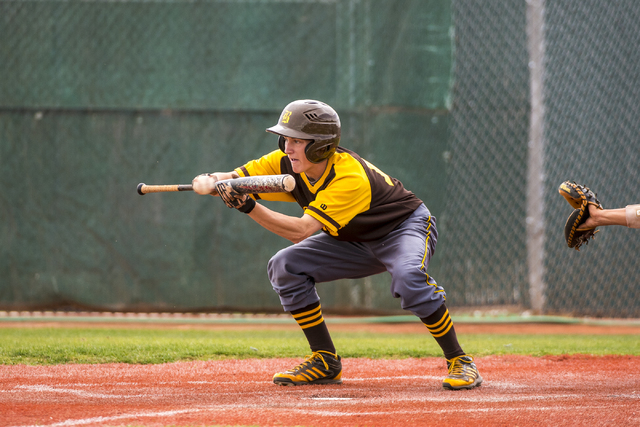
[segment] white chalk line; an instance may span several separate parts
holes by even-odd
[[[203,407],[153,412],[130,413],[113,416],[105,416],[63,421],[50,424],[42,424],[13,427],[66,427],[108,422],[126,419],[134,419],[142,417],[160,417],[202,412],[226,412],[230,410],[245,409],[253,409],[261,411],[280,411],[282,408],[266,407],[259,405],[241,405],[223,405],[212,407]],[[474,413],[497,413],[531,411],[541,412],[546,411],[574,411],[578,409],[587,410],[613,410],[612,405],[589,406],[580,406],[553,405],[522,408],[472,408]],[[290,408],[290,411],[310,415],[334,417],[344,417],[368,415],[373,416],[398,414],[393,411],[358,411],[352,412],[331,410],[333,411],[314,410],[307,408]],[[458,413],[469,415],[470,408],[454,408],[430,410],[425,408],[420,410],[402,410],[403,415],[411,414],[418,415],[434,415]]]
[[[415,410],[408,410],[404,409],[401,411],[402,415],[429,415],[456,414],[454,413],[466,414],[465,418],[469,418],[469,413],[497,413],[531,411],[562,411],[589,410],[606,410],[610,411],[615,407],[610,405],[592,406],[542,406],[509,408],[455,408],[432,410],[427,409]],[[374,416],[398,414],[398,411],[380,411],[358,412],[328,411],[303,409],[297,411],[310,415],[324,416],[341,417],[369,415]]]
[[[219,405],[215,406],[160,411],[123,414],[109,417],[96,417],[64,421],[46,425],[50,427],[67,427],[143,417],[161,417],[203,412],[221,412],[240,409],[251,409],[263,411],[279,411],[289,406],[285,403],[274,407],[272,403],[268,406],[252,404]],[[439,395],[411,397],[393,396],[392,401],[435,402],[456,402],[480,404],[486,403],[541,401],[569,399],[581,397],[577,394],[533,395],[484,396],[480,394],[471,396],[460,393],[447,393],[446,397]],[[349,411],[348,408],[365,403],[387,402],[390,398],[378,397],[369,397],[347,398],[327,395],[320,397],[303,397],[304,400],[313,400],[319,406],[340,405],[341,410],[299,409],[295,407],[300,402],[292,403],[288,410],[321,416],[343,417],[369,415],[394,415],[395,411],[369,411],[365,412]],[[146,394],[126,395],[114,395],[90,392],[66,387],[58,388],[48,385],[18,385],[13,392],[21,391],[66,393],[84,397],[115,399],[114,398],[146,397]],[[524,410],[535,411],[569,411],[579,409],[595,410],[604,409],[609,410],[618,405],[610,403],[604,406],[579,406],[555,405],[518,408],[473,408],[473,412],[490,413],[511,412]],[[403,414],[434,415],[452,413],[467,413],[468,407],[438,409],[403,410]],[[357,382],[411,379],[424,380],[440,380],[440,377],[430,376],[399,376],[397,377],[353,378],[347,380]],[[613,399],[640,399],[636,393],[601,396]],[[492,380],[491,385],[496,385],[500,388],[510,389],[527,387],[518,384],[504,383],[495,384]],[[209,381],[187,381],[193,384],[205,384]],[[179,381],[169,381],[162,384],[173,384],[184,383]],[[133,383],[121,382],[116,385],[129,386]],[[84,383],[75,386],[87,387],[93,385]],[[253,381],[253,383],[261,383],[264,381]],[[19,426],[23,427],[36,427],[34,426]],[[351,393],[356,391],[350,388]]]
[[[57,388],[53,386],[45,385],[18,385],[13,392],[17,392],[17,390],[25,390],[39,393],[44,392],[62,393],[75,395],[83,397],[100,398],[120,398],[143,397],[148,396],[144,394],[128,394],[124,395],[110,394],[96,393],[70,388]]]
[[[574,399],[580,396],[579,394],[557,394],[553,395],[517,394],[512,393],[495,396],[487,396],[481,393],[486,386],[482,386],[476,390],[480,392],[472,395],[465,393],[454,393],[448,392],[445,398],[441,393],[434,395],[431,391],[423,395],[401,396],[395,396],[393,401],[424,402],[441,402],[445,400],[453,402],[480,403],[522,402],[552,399]],[[119,394],[98,393],[71,388],[67,384],[64,388],[48,385],[16,385],[13,390],[0,390],[0,393],[18,393],[23,391],[37,393],[45,392],[74,395],[85,398],[110,399],[145,398],[162,397],[163,393],[158,394],[156,390],[151,393]],[[328,395],[317,397],[301,397],[301,399],[324,400],[340,400],[346,403],[350,400],[339,396],[332,396]],[[365,397],[359,397],[355,400],[361,403],[365,400],[370,402],[387,400],[380,397],[366,397],[367,390],[363,389]],[[612,398],[624,398],[639,399],[640,395],[635,394],[620,394],[605,396]],[[505,383],[496,388],[512,391],[523,386]],[[424,379],[424,375],[401,378]],[[162,384],[182,384],[178,381],[164,382]],[[361,390],[350,388],[349,392],[353,393]],[[207,383],[207,381],[188,382],[200,384]],[[76,384],[85,388],[88,384]],[[215,393],[219,395],[229,395],[229,393]],[[396,379],[401,377],[391,377]]]
[[[445,376],[421,376],[415,375],[413,376],[388,376],[384,377],[362,378],[343,378],[343,381],[352,381],[356,382],[363,381],[387,381],[415,379],[420,380],[442,380]]]
[[[348,397],[311,397],[307,399],[318,401],[339,401],[356,400],[360,400],[360,398]]]
[[[192,409],[175,410],[155,412],[141,413],[116,415],[116,416],[86,418],[84,419],[68,420],[51,424],[40,424],[25,426],[13,426],[16,427],[63,427],[99,423],[132,418],[147,417],[156,417],[180,415],[180,414],[201,412],[202,410],[198,408],[190,408]]]

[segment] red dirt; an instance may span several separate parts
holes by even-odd
[[[482,426],[640,426],[640,377],[637,373],[640,357],[622,356],[598,357],[579,355],[534,358],[522,356],[483,357],[476,360],[485,383],[474,390],[444,391],[439,384],[446,373],[444,359],[436,358],[391,360],[347,359],[343,360],[344,384],[328,386],[279,387],[270,382],[274,372],[287,369],[298,363],[301,359],[264,359],[193,362],[150,365],[107,364],[101,365],[17,366],[0,365],[0,427],[35,425],[57,427],[84,425],[99,426],[162,426],[231,425],[332,427],[351,426],[432,426],[459,425]],[[516,325],[517,331],[509,331],[506,325],[498,325],[502,333],[539,332],[550,326],[555,333],[599,333],[572,325]],[[401,325],[379,325],[399,333],[408,333]],[[637,334],[636,328],[625,328],[616,333],[607,326],[608,333]],[[457,324],[458,333],[470,333],[471,325]],[[496,333],[495,326],[482,325],[481,332]],[[420,325],[416,332],[424,333],[424,327]],[[357,325],[369,329],[373,325]]]

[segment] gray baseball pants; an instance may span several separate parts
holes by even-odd
[[[368,242],[347,242],[337,240],[323,232],[314,235],[301,242],[280,250],[268,262],[268,273],[271,284],[278,294],[285,312],[303,308],[320,300],[315,285],[319,283],[343,279],[361,278],[388,271],[392,277],[391,286],[391,293],[394,298],[400,298],[402,308],[411,312],[419,318],[428,317],[444,303],[446,296],[445,292],[427,272],[429,262],[435,251],[437,239],[436,221],[424,204],[423,204],[397,228],[381,239]]]

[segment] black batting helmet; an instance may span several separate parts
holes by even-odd
[[[265,130],[280,136],[278,142],[281,151],[285,149],[284,136],[299,139],[312,140],[306,147],[305,153],[308,160],[313,163],[318,163],[328,158],[334,154],[339,144],[341,128],[339,116],[330,106],[322,102],[314,100],[297,100],[287,105],[282,112],[278,122],[279,123]]]

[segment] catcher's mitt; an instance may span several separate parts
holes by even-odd
[[[568,218],[566,222],[564,231],[565,237],[568,247],[578,250],[582,244],[588,244],[589,239],[593,238],[595,234],[599,231],[594,228],[583,230],[577,230],[590,216],[588,208],[589,204],[593,205],[599,209],[604,209],[597,197],[588,187],[573,182],[565,181],[560,186],[558,191],[574,209],[574,210]]]

